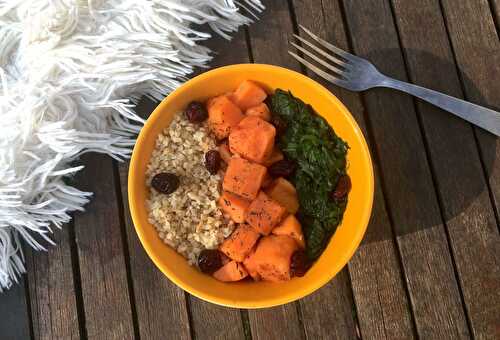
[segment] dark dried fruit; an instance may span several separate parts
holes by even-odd
[[[175,174],[169,173],[160,173],[155,175],[152,179],[151,186],[157,191],[164,194],[170,194],[174,192],[178,188],[180,183],[179,178]]]
[[[271,119],[271,124],[276,128],[276,132],[278,136],[279,136],[283,135],[286,131],[287,127],[287,123],[283,119],[276,115],[273,115]]]
[[[280,177],[289,177],[293,175],[295,173],[297,166],[296,162],[292,160],[288,160],[284,159],[286,160],[281,160],[274,163],[268,168],[268,172],[271,176],[275,178]]]
[[[349,192],[351,188],[351,181],[349,176],[348,175],[344,175],[339,178],[339,179],[337,183],[336,188],[332,191],[331,196],[332,199],[337,200],[341,200],[345,198]]]
[[[220,153],[216,150],[209,150],[205,155],[205,165],[208,171],[213,175],[217,173],[220,168],[221,164],[221,157]]]
[[[310,267],[310,263],[304,250],[297,250],[292,254],[290,268],[291,275],[294,276],[300,277],[304,276],[307,271]]]
[[[221,252],[216,249],[204,249],[200,254],[198,258],[198,267],[203,273],[212,274],[223,266]]]
[[[188,120],[192,123],[200,123],[207,119],[208,115],[207,111],[205,107],[202,103],[196,101],[192,101],[194,102],[189,103],[185,110],[185,114]]]

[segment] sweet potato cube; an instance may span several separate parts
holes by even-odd
[[[232,157],[229,163],[223,182],[223,190],[233,193],[247,199],[252,200],[256,198],[265,176],[268,170],[263,166],[249,161],[239,157]]]
[[[268,107],[265,103],[261,103],[258,105],[250,108],[245,111],[246,116],[256,116],[266,121],[270,121],[271,117],[271,115],[270,111]]]
[[[229,149],[227,142],[223,142],[225,143],[222,143],[218,146],[218,150],[220,154],[223,161],[227,164],[229,164],[230,160],[232,157],[232,155]]]
[[[297,192],[295,188],[292,183],[291,183],[282,177],[278,178],[266,188],[266,192],[268,196],[277,202],[287,210],[290,214],[294,214],[298,211],[299,205],[298,197]]]
[[[256,249],[258,246],[258,242],[256,247],[253,248],[245,259],[244,258],[243,264],[245,268],[249,274],[254,280],[255,281],[259,281],[261,280],[261,276],[258,272],[259,269],[258,264],[256,260],[255,253]]]
[[[290,269],[291,258],[293,253],[299,248],[295,240],[289,236],[281,235],[269,235],[261,238],[254,252],[247,257],[244,262],[245,268],[252,273],[251,277],[269,281],[278,282],[290,280],[291,276]]]
[[[294,239],[301,248],[305,249],[305,242],[303,233],[302,228],[300,223],[294,215],[290,214],[277,226],[272,230],[272,234],[279,235],[285,235],[290,237]]]
[[[276,225],[280,223],[286,213],[286,209],[275,201],[268,197],[265,193],[261,191],[255,200],[253,200],[247,210],[246,216],[246,220],[255,230],[264,235],[268,235]]]
[[[265,91],[258,85],[254,81],[246,80],[241,83],[232,96],[232,100],[243,110],[245,110],[258,105],[266,99],[267,95]]]
[[[276,133],[276,130],[274,126],[258,117],[252,116],[247,116],[234,128],[231,131],[229,138],[229,148],[232,153],[236,153],[249,160],[262,164],[269,158],[273,151]]]
[[[264,166],[268,167],[276,162],[277,162],[284,159],[284,156],[282,152],[276,147],[275,146],[271,154],[270,155],[263,163]]]
[[[225,282],[232,282],[241,280],[248,276],[248,273],[242,264],[235,261],[231,261],[224,265],[219,269],[213,273],[214,278],[220,281]]]
[[[248,200],[234,194],[224,191],[219,199],[219,205],[225,213],[227,213],[233,221],[237,223],[241,223],[245,222],[245,214],[250,204],[250,200]]]
[[[238,262],[242,262],[245,258],[251,251],[260,236],[252,227],[247,224],[240,224],[226,240],[219,246],[219,250],[233,260]]]
[[[240,108],[231,101],[226,95],[221,95],[223,96],[215,97],[207,102],[208,118],[208,124],[210,129],[218,139],[223,139],[229,136],[231,129],[237,125],[244,117],[244,116]]]

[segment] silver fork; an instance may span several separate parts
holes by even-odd
[[[386,87],[396,89],[408,93],[454,114],[500,137],[500,113],[490,109],[429,89],[394,79],[384,75],[377,70],[375,66],[368,61],[345,51],[327,42],[300,25],[300,27],[317,45],[295,34],[294,37],[310,50],[290,41],[291,45],[318,64],[324,67],[327,71],[291,51],[288,53],[316,74],[337,85],[352,91],[363,91],[375,87]]]

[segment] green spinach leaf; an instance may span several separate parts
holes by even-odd
[[[292,159],[297,162],[298,168],[292,180],[297,190],[299,197],[300,208],[298,216],[303,226],[306,242],[306,252],[310,260],[314,260],[319,257],[342,219],[346,205],[346,201],[338,202],[332,200],[328,197],[334,189],[339,177],[346,173],[346,156],[348,149],[347,143],[337,136],[333,130],[324,119],[316,114],[310,105],[293,96],[290,92],[278,89],[270,98],[272,114],[277,115],[287,123],[287,131],[278,138],[278,144],[288,159]]]

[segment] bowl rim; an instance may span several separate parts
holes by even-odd
[[[130,161],[128,176],[128,198],[129,208],[134,228],[140,241],[148,256],[162,273],[177,286],[189,293],[203,300],[222,306],[237,308],[266,308],[281,305],[298,300],[310,294],[323,286],[337,275],[340,270],[347,264],[358,248],[366,231],[372,213],[374,194],[374,175],[373,164],[368,146],[365,137],[356,121],[350,112],[336,96],[325,87],[316,81],[298,72],[283,67],[266,64],[242,63],[215,68],[198,75],[187,81],[165,97],[153,111],[146,121],[137,138]],[[158,118],[171,101],[175,101],[178,95],[189,88],[192,84],[204,81],[216,73],[242,67],[252,69],[272,69],[277,72],[289,73],[312,86],[316,91],[321,92],[335,101],[339,108],[349,121],[356,135],[360,136],[362,151],[367,157],[369,171],[367,181],[368,209],[364,210],[361,218],[362,228],[357,228],[352,240],[350,250],[344,253],[340,268],[335,272],[333,270],[319,280],[313,281],[299,292],[294,292],[260,301],[239,303],[232,300],[206,293],[187,285],[176,275],[174,271],[165,265],[147,241],[144,234],[144,227],[138,217],[136,212],[140,207],[140,203],[135,197],[135,192],[139,189],[135,180],[137,164],[147,135]]]

